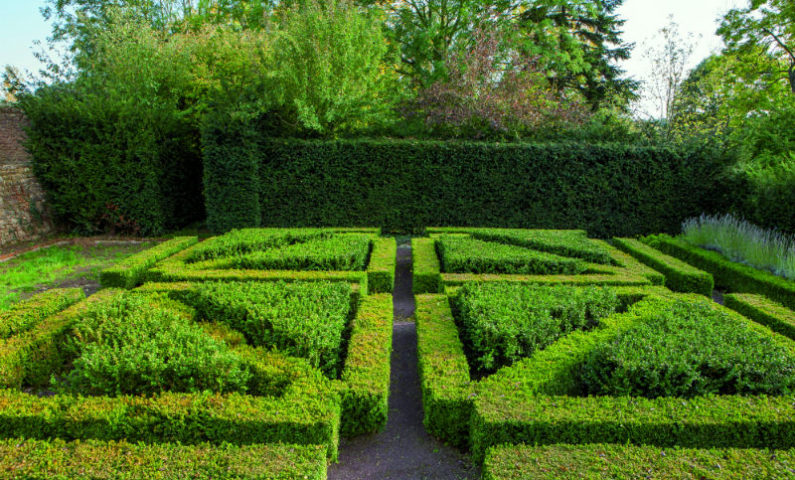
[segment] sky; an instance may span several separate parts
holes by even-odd
[[[748,4],[748,0],[626,0],[618,12],[626,20],[624,40],[636,44],[633,57],[622,65],[630,77],[642,80],[651,74],[648,60],[643,57],[644,45],[651,43],[660,29],[668,24],[670,14],[679,25],[681,34],[691,33],[698,39],[688,67],[693,67],[710,54],[720,50],[721,40],[715,34],[720,17],[731,8]],[[38,40],[44,42],[50,31],[50,27],[42,18],[39,9],[45,4],[45,0],[0,0],[0,68],[8,64],[34,72],[38,71],[40,65],[33,55],[33,41]]]

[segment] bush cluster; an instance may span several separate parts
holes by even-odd
[[[477,273],[520,274],[578,274],[584,272],[588,266],[582,260],[564,257],[523,247],[479,240],[470,237],[460,236],[442,236],[435,242],[441,262],[442,271],[448,273]]]
[[[343,337],[351,310],[351,285],[345,282],[208,282],[197,285],[193,303],[202,317],[209,321],[224,323],[244,334],[249,344],[278,349],[287,354],[307,358],[313,366],[319,367],[330,376],[336,376],[341,360]]]
[[[602,264],[613,264],[609,251],[599,244],[588,239],[587,234],[584,230],[539,230],[517,229],[494,229],[476,228],[474,229],[461,229],[470,233],[475,238],[483,240],[522,246],[563,256],[581,258],[590,262]]]
[[[149,394],[165,391],[182,392],[209,390],[218,392],[245,391],[251,376],[250,368],[224,342],[213,339],[189,316],[183,315],[179,305],[160,297],[127,294],[111,302],[98,306],[77,321],[67,345],[67,350],[73,358],[73,369],[58,383],[62,390],[96,395]]]
[[[254,252],[237,258],[231,259],[225,264],[232,268],[272,270],[311,270],[332,271],[365,270],[371,245],[370,236],[362,234],[346,234],[344,235],[335,235],[327,239],[313,240],[277,248]]]
[[[459,290],[455,302],[464,342],[470,352],[470,363],[475,371],[490,372],[499,369],[548,346],[563,336],[575,330],[594,328],[601,319],[614,313],[620,302],[614,290],[594,287],[582,288],[563,286],[539,286],[495,283],[467,284]]]
[[[795,392],[795,351],[783,347],[768,336],[764,336],[726,313],[704,304],[675,301],[670,307],[656,315],[644,319],[641,323],[626,331],[620,333],[611,341],[592,350],[583,362],[580,376],[587,393],[598,395],[660,397],[691,397],[712,394],[732,395],[737,394],[760,394],[783,395]]]
[[[191,249],[190,254],[186,256],[185,261],[191,263],[225,257],[235,257],[272,248],[276,248],[303,242],[318,238],[325,238],[332,235],[331,231],[311,228],[303,229],[237,229],[207,240]]]

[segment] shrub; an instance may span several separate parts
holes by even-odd
[[[724,298],[726,306],[751,319],[770,328],[775,331],[790,338],[795,339],[795,312],[763,296],[754,294],[726,294]]]
[[[397,246],[396,238],[377,238],[373,240],[373,245],[367,270],[368,280],[368,289],[370,293],[392,293],[394,289],[394,284],[396,264]]]
[[[53,289],[37,295],[13,305],[7,310],[0,311],[0,339],[5,339],[32,329],[48,316],[55,314],[85,298],[84,292],[78,288],[70,289]]]
[[[761,270],[765,270],[795,281],[795,239],[774,230],[766,230],[727,214],[721,217],[702,215],[701,217],[689,219],[683,223],[681,238],[691,244],[720,252],[732,261],[748,264]]]
[[[521,246],[569,257],[581,258],[587,261],[602,264],[613,264],[609,251],[598,243],[587,238],[587,233],[582,230],[539,230],[517,229],[480,229],[460,229],[470,233],[475,238],[487,241],[491,241]]]
[[[320,238],[326,238],[332,235],[331,231],[307,228],[309,229],[247,229],[233,230],[217,237],[213,237],[192,248],[189,253],[184,259],[186,263],[191,263],[225,257],[235,257],[272,248],[276,248]]]
[[[231,268],[285,270],[320,270],[333,271],[364,270],[366,266],[371,244],[370,236],[361,234],[347,234],[345,235],[336,235],[327,239],[310,241],[251,253],[243,256],[222,261],[224,265]]]
[[[627,252],[645,264],[663,273],[666,278],[665,285],[675,291],[689,293],[687,292],[699,293],[706,296],[711,296],[714,286],[714,281],[711,275],[677,259],[664,254],[635,239],[626,239],[616,238],[612,242],[619,248]]]
[[[484,464],[484,480],[549,480],[565,478],[713,478],[740,480],[750,478],[785,478],[791,476],[791,466],[795,460],[795,450],[741,449],[689,449],[607,444],[589,445],[560,445],[533,447],[525,445],[492,447],[488,452]]]
[[[426,238],[412,238],[412,286],[414,294],[435,293],[441,293],[442,287],[441,269],[438,256],[436,252],[434,239]]]
[[[100,282],[103,287],[133,288],[143,282],[146,272],[159,261],[164,259],[197,243],[198,237],[176,237],[152,248],[131,256],[119,262],[115,265],[102,271],[100,275]]]
[[[319,282],[232,282],[220,283],[208,282],[197,285],[193,302],[202,317],[210,321],[221,322],[241,331],[251,345],[276,348],[288,354],[305,358],[331,376],[336,376],[341,360],[343,333],[347,325],[351,306],[352,287],[344,282]]]
[[[205,127],[218,134],[204,134],[203,145],[208,217],[213,231],[261,225],[275,227],[376,225],[390,231],[421,231],[428,225],[468,225],[523,228],[584,228],[597,237],[621,236],[678,231],[682,220],[707,210],[718,160],[707,154],[614,144],[510,144],[392,140],[364,140],[312,141],[263,138],[254,126],[241,119],[239,129],[226,118],[220,118]],[[226,129],[243,130],[255,138],[243,142],[239,133],[222,133]]]
[[[168,444],[151,445],[121,442],[102,442],[94,440],[70,442],[58,439],[47,441],[16,438],[0,441],[0,471],[13,472],[14,478],[49,478],[62,480],[95,479],[141,480],[155,478],[169,479],[188,478],[199,480],[288,480],[298,478],[314,480],[326,479],[326,461],[325,448],[320,445],[288,445],[282,444],[235,446],[230,444],[216,445],[203,444],[187,446]]]
[[[581,379],[586,392],[597,395],[661,397],[689,397],[713,394],[789,394],[795,391],[795,347],[786,348],[722,311],[716,310],[707,305],[677,301],[664,311],[619,334],[611,341],[592,350],[582,364]]]
[[[795,308],[795,282],[761,271],[749,266],[733,262],[717,252],[702,249],[666,235],[653,235],[645,238],[644,242],[664,252],[712,274],[714,278],[716,286],[727,289],[733,292],[750,293],[757,293],[782,303],[791,308]]]
[[[584,272],[587,267],[581,260],[569,258],[515,246],[483,241],[467,237],[449,236],[442,236],[436,243],[443,271],[449,273],[493,273],[516,274],[576,274]]]
[[[251,376],[249,368],[229,348],[225,343],[212,338],[191,318],[187,318],[161,298],[136,295],[127,295],[94,309],[77,321],[67,348],[74,356],[73,369],[59,384],[63,390],[88,394],[125,395],[151,394],[163,391],[190,392],[209,390],[220,392],[245,390]]]
[[[611,315],[619,305],[619,300],[613,290],[593,287],[581,288],[562,286],[534,286],[496,283],[478,284],[466,284],[458,292],[455,302],[465,344],[470,351],[470,362],[474,370],[488,372],[513,363],[523,357],[527,357],[551,344],[561,337],[575,330],[594,328],[602,318]]]

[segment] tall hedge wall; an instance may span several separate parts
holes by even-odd
[[[318,226],[377,226],[389,231],[417,231],[428,225],[563,228],[587,229],[591,234],[603,237],[678,230],[682,219],[715,209],[710,203],[715,163],[705,154],[687,154],[667,149],[607,144],[501,144],[392,140],[292,140],[260,138],[243,143],[241,134],[219,135],[220,126],[203,135],[206,201],[209,227],[216,231],[259,225],[277,227]]]

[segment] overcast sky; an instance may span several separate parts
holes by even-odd
[[[651,73],[647,60],[643,57],[644,43],[652,42],[660,29],[668,24],[669,14],[680,26],[680,30],[683,34],[692,33],[699,38],[689,66],[694,66],[711,53],[720,49],[721,41],[715,34],[720,17],[732,7],[747,5],[749,0],[626,0],[619,12],[622,17],[626,19],[624,39],[628,42],[634,42],[636,47],[633,57],[623,65],[629,75],[638,79],[643,79]],[[0,67],[8,64],[16,66],[23,70],[37,71],[39,67],[38,61],[34,58],[32,46],[35,40],[44,41],[51,30],[41,17],[39,8],[45,4],[44,0],[0,0]]]

